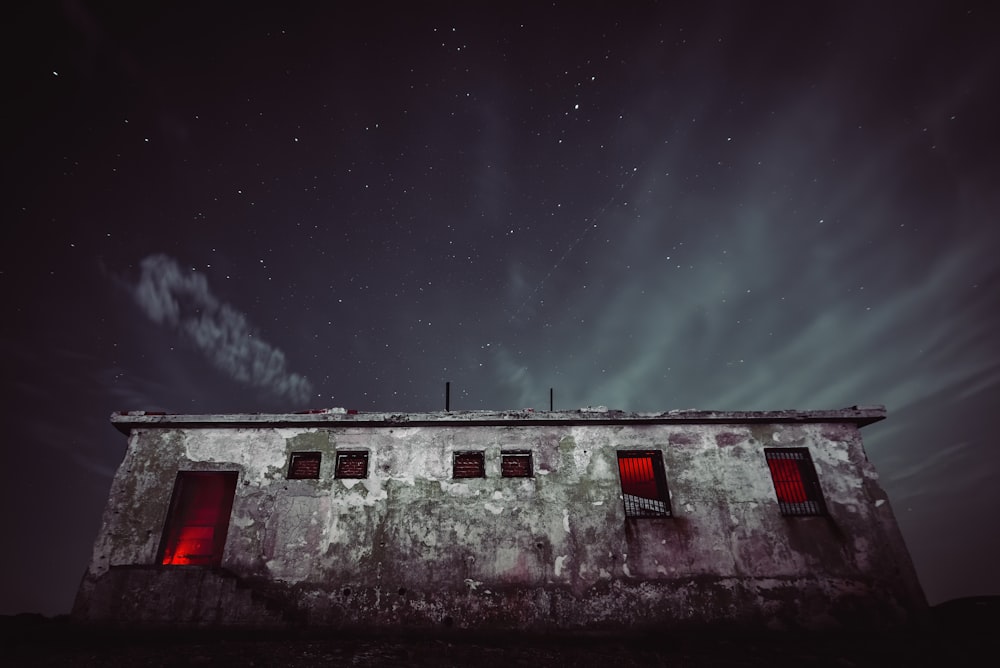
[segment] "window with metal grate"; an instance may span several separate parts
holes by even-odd
[[[368,462],[369,453],[366,451],[347,451],[343,452],[337,452],[336,459],[335,478],[344,479],[360,479],[367,478]]]
[[[455,452],[453,458],[453,478],[476,478],[485,477],[484,453],[481,451],[462,451],[460,452]]]
[[[322,455],[320,452],[294,452],[290,454],[288,472],[286,477],[289,479],[319,479],[319,474]]]
[[[764,452],[774,486],[780,510],[783,515],[798,516],[823,515],[827,512],[818,479],[809,451],[805,448],[765,448]]]
[[[501,477],[533,477],[532,455],[531,451],[523,450],[510,450],[501,452]]]
[[[663,459],[661,451],[618,451],[618,463],[626,516],[628,518],[669,517],[671,513]]]

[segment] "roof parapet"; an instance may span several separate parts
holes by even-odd
[[[881,405],[856,405],[847,408],[828,410],[724,411],[678,409],[659,412],[628,412],[599,406],[567,411],[539,411],[532,409],[501,411],[449,411],[414,413],[402,412],[363,412],[338,408],[279,414],[211,414],[195,415],[156,413],[141,411],[116,412],[111,415],[111,423],[126,435],[134,428],[253,427],[334,427],[339,426],[374,427],[397,425],[422,426],[503,426],[573,424],[687,424],[695,423],[720,424],[777,423],[853,423],[860,427],[885,419],[887,410]]]

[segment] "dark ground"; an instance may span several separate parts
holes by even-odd
[[[995,665],[1000,651],[1000,596],[956,600],[933,608],[931,626],[919,631],[901,631],[888,634],[864,633],[795,633],[671,632],[652,637],[551,637],[504,634],[474,634],[454,629],[431,635],[367,635],[313,630],[293,632],[117,631],[80,627],[63,618],[49,619],[34,614],[0,618],[0,639],[3,643],[3,666],[142,666],[303,667],[324,666],[464,666],[489,667],[610,666],[615,668],[658,666],[684,668],[692,666],[812,666],[845,668],[855,666],[934,666],[949,667]]]

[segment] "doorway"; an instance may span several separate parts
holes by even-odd
[[[184,565],[217,566],[221,565],[238,475],[237,471],[180,471],[177,475],[161,545],[159,563],[166,565]]]

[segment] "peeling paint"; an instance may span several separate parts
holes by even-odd
[[[499,515],[503,512],[504,508],[503,506],[498,506],[487,502],[483,504],[484,508],[495,515]]]
[[[862,447],[858,425],[880,418],[874,409],[821,412],[724,413],[691,411],[639,414],[596,411],[581,413],[360,414],[334,413],[299,416],[122,416],[115,423],[132,429],[123,463],[117,474],[74,614],[89,620],[157,621],[159,612],[146,601],[173,596],[190,585],[190,608],[173,622],[274,625],[288,622],[356,628],[440,626],[445,617],[461,628],[606,628],[647,624],[660,628],[693,621],[754,621],[764,626],[814,626],[867,614],[871,619],[904,620],[925,604],[892,514]],[[175,479],[180,470],[238,471],[239,477],[220,570],[166,570],[155,565]],[[778,444],[810,451],[830,515],[826,517],[786,517],[780,513],[763,447]],[[617,461],[617,450],[660,449],[673,517],[626,519]],[[535,478],[501,478],[499,454],[507,448],[531,451]],[[452,452],[469,449],[484,452],[486,478],[452,479]],[[320,479],[287,480],[289,452],[321,452]],[[334,478],[337,451],[369,452],[367,478]]]
[[[439,481],[441,491],[449,495],[461,497],[470,497],[479,495],[480,490],[474,489],[469,485],[465,483],[455,483],[445,480]]]

